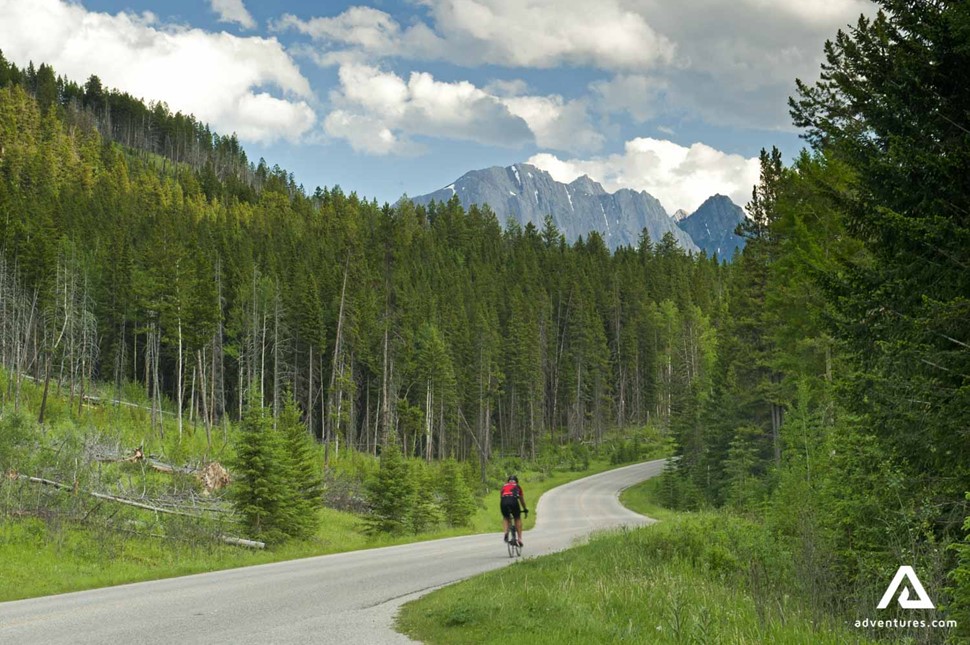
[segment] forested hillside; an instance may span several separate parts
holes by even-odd
[[[278,416],[286,391],[293,394],[305,423],[335,453],[348,446],[375,453],[392,430],[411,455],[488,460],[492,453],[534,455],[541,438],[596,442],[609,427],[668,422],[679,399],[703,382],[713,356],[712,319],[721,302],[724,268],[707,259],[687,257],[671,239],[611,254],[597,235],[569,246],[553,226],[502,229],[488,208],[464,211],[456,200],[439,207],[381,206],[335,187],[306,194],[283,170],[250,165],[234,139],[216,136],[192,120],[102,89],[94,76],[81,89],[43,64],[37,72],[0,63],[0,178],[2,274],[2,361],[15,377],[4,398],[17,402],[19,378],[31,377],[80,394],[91,380],[140,383],[158,410],[166,397],[188,418],[200,419],[208,429],[227,419],[240,419],[251,392]]]

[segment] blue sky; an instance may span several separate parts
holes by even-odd
[[[670,211],[695,209],[710,194],[724,193],[743,206],[757,177],[756,157],[760,148],[777,145],[789,160],[802,146],[789,121],[786,102],[797,78],[816,79],[824,41],[873,7],[867,0],[374,0],[367,2],[266,2],[254,0],[30,0],[0,0],[0,50],[17,64],[47,62],[76,81],[96,73],[105,84],[195,115],[223,134],[235,130],[253,161],[261,157],[290,171],[308,189],[335,185],[381,202],[437,190],[469,170],[530,160],[564,182],[586,173],[612,191],[624,187],[650,192]]]

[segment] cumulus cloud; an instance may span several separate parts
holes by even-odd
[[[623,153],[585,159],[562,159],[547,153],[535,155],[528,162],[550,173],[557,181],[569,182],[586,173],[610,192],[623,188],[646,191],[657,198],[669,213],[681,208],[690,214],[708,197],[715,193],[725,194],[742,207],[750,199],[752,188],[758,181],[760,169],[758,159],[724,153],[699,142],[685,147],[669,141],[650,138],[638,138],[626,142]]]
[[[549,96],[514,96],[501,100],[511,113],[522,118],[529,126],[534,135],[536,144],[541,147],[577,152],[587,152],[596,151],[602,148],[605,137],[590,125],[585,102],[580,100],[567,101],[557,95]]]
[[[599,0],[593,9],[587,0],[520,0],[512,3],[507,0],[423,0],[449,51],[474,50],[483,62],[512,66],[535,67],[549,67],[564,64],[589,65],[608,69],[643,68],[670,61],[674,53],[674,44],[653,29],[641,15],[624,7],[619,0]]]
[[[296,141],[310,129],[317,118],[308,103],[312,96],[308,82],[276,39],[242,38],[225,33],[213,34],[197,29],[159,25],[153,14],[111,14],[87,11],[82,6],[57,0],[34,0],[30,3],[0,0],[0,42],[5,56],[23,66],[29,61],[50,63],[58,73],[81,82],[92,74],[99,76],[104,83],[150,101],[165,101],[172,110],[192,114],[221,132],[237,132],[242,140],[268,142],[281,138]],[[266,91],[271,86],[281,91],[279,97]]]
[[[367,7],[352,7],[335,16],[303,19],[288,14],[274,24],[277,29],[298,31],[314,39],[314,60],[323,65],[369,62],[391,58],[405,60],[440,60],[471,67],[493,65],[511,68],[543,68],[575,66],[599,70],[611,76],[592,84],[589,107],[608,115],[625,111],[638,123],[657,118],[696,118],[712,125],[767,129],[790,129],[786,99],[793,90],[793,78],[816,78],[824,40],[861,13],[874,11],[870,0],[699,0],[674,4],[660,0],[601,0],[593,6],[586,0],[414,0],[425,9],[424,17],[403,25],[387,12]]]
[[[333,137],[345,139],[356,150],[376,155],[396,154],[401,155],[415,155],[424,151],[424,147],[412,141],[408,138],[395,133],[383,119],[374,116],[357,114],[352,112],[338,109],[328,114],[324,122],[325,131]]]
[[[473,141],[484,144],[514,147],[534,142],[543,147],[576,152],[596,151],[602,146],[603,137],[590,126],[585,106],[581,101],[568,101],[557,95],[547,96],[516,95],[527,87],[520,83],[493,85],[505,95],[494,94],[466,81],[443,82],[424,72],[412,72],[407,79],[373,66],[352,63],[340,66],[338,73],[340,84],[330,95],[334,109],[325,120],[325,129],[331,136],[346,139],[355,149],[375,154],[412,154],[421,148],[411,139],[415,135]]]
[[[420,149],[410,138],[416,135],[474,141],[487,144],[515,146],[531,140],[532,136],[525,122],[512,114],[500,101],[468,82],[439,82],[429,73],[415,72],[406,80],[393,73],[365,65],[351,64],[342,66],[339,71],[340,86],[331,93],[331,101],[335,107],[325,120],[325,130],[332,136],[346,139],[355,149],[377,154],[408,154]]]
[[[303,20],[287,14],[273,25],[277,30],[293,29],[310,36],[326,48],[353,48],[377,57],[404,57],[413,59],[442,60],[468,65],[491,64],[514,67],[552,67],[565,64],[584,65],[609,69],[642,69],[672,61],[675,48],[669,40],[657,32],[637,13],[623,7],[621,0],[600,0],[593,11],[585,0],[421,0],[431,19],[431,25],[418,21],[404,28],[388,13],[368,7],[352,7],[337,16]]]
[[[244,5],[243,0],[210,0],[210,5],[213,11],[217,13],[220,17],[220,22],[236,23],[247,29],[252,29],[257,26],[255,21]]]
[[[677,52],[672,65],[656,70],[634,70],[594,89],[604,100],[603,105],[626,111],[639,120],[657,114],[698,118],[710,124],[768,129],[791,128],[786,99],[793,92],[795,78],[812,79],[817,77],[824,41],[834,35],[835,30],[855,21],[861,13],[873,13],[874,5],[868,0],[819,0],[815,2],[800,0],[699,0],[695,2],[671,3],[660,0],[624,0],[626,8],[638,14],[654,29],[676,44]],[[638,84],[647,91],[638,102],[636,92]],[[652,92],[660,82],[663,92]]]

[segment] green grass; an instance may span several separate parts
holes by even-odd
[[[864,635],[845,626],[818,620],[807,612],[792,592],[797,586],[784,545],[773,540],[761,525],[720,513],[681,514],[659,508],[653,500],[657,482],[647,482],[626,491],[621,498],[635,510],[664,520],[653,526],[593,536],[588,544],[550,556],[527,560],[442,589],[405,605],[397,621],[401,632],[427,643],[494,643],[518,641],[555,644],[623,642],[636,643],[760,643],[823,644],[868,643]]]
[[[322,535],[306,542],[290,543],[271,550],[251,550],[203,540],[193,542],[130,534],[89,526],[67,525],[52,527],[38,518],[21,518],[0,523],[0,601],[5,601],[251,565],[367,547],[366,540],[352,529],[357,519],[349,514],[326,509],[320,514],[331,529],[326,537]]]
[[[660,477],[654,477],[621,492],[620,499],[621,503],[628,508],[643,515],[659,520],[675,518],[680,514],[660,505],[656,501],[662,481]]]
[[[678,546],[685,528],[696,525],[696,518],[685,518],[650,527],[593,538],[589,544],[558,554],[530,560],[453,585],[404,606],[397,625],[405,634],[428,643],[495,643],[519,641],[554,644],[623,642],[640,643],[866,643],[864,636],[841,626],[815,623],[789,595],[752,592],[745,584],[747,564],[723,542],[708,550],[700,542],[683,549]]]

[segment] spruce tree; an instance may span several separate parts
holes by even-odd
[[[389,431],[387,441],[381,451],[379,471],[367,486],[367,501],[371,511],[365,522],[368,530],[373,533],[403,534],[410,528],[411,513],[415,495],[415,491],[407,463],[404,458],[395,433]]]
[[[435,484],[432,467],[423,462],[412,459],[410,467],[410,477],[414,487],[413,498],[413,505],[410,516],[410,528],[415,533],[422,533],[432,530],[439,525],[442,519],[442,510],[438,500],[438,495]]]
[[[451,526],[456,527],[467,526],[476,507],[476,501],[462,473],[462,469],[455,460],[449,459],[441,464],[439,479],[439,490],[442,500],[441,504],[445,521]]]
[[[258,537],[270,542],[281,542],[287,534],[287,516],[291,513],[292,501],[287,482],[287,464],[283,463],[280,437],[273,427],[272,420],[255,398],[251,398],[245,412],[236,437],[236,456],[233,465],[234,481],[231,493],[232,499],[245,527],[253,537]]]
[[[300,417],[300,411],[291,393],[287,392],[284,399],[285,403],[277,424],[278,431],[281,435],[283,452],[280,466],[284,468],[285,506],[286,523],[284,529],[288,535],[299,538],[305,538],[314,534],[319,524],[318,510],[321,504],[321,497],[323,486],[321,463],[314,441]]]

